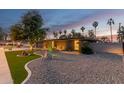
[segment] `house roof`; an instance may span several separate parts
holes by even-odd
[[[75,38],[71,39],[52,39],[42,40],[45,41],[62,41],[65,40],[63,41],[68,40],[81,40],[76,38],[74,39]]]
[[[86,39],[74,38],[70,39],[55,39],[43,40],[44,41],[60,41],[73,40],[77,40],[84,41],[95,42],[97,40]]]

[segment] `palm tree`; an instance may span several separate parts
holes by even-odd
[[[59,32],[60,36],[62,33],[61,29]]]
[[[62,33],[61,29],[59,32],[60,36],[58,37],[60,37]]]
[[[58,37],[58,33],[56,31],[56,40]]]
[[[53,35],[55,39],[55,32],[53,32]]]
[[[111,38],[111,42],[113,42],[112,31],[112,25],[114,25],[114,21],[111,17],[110,20],[109,18],[107,23],[110,27]]]
[[[84,36],[84,34],[85,27],[83,27],[82,25],[81,29]]]
[[[122,36],[121,38],[122,34],[121,32],[123,31],[121,31],[122,29],[121,23],[119,23],[119,28],[117,34],[118,32],[118,37],[116,38],[120,41],[118,42],[122,42]]]
[[[73,38],[72,37],[72,34],[70,32],[67,37],[69,39]]]
[[[58,39],[57,38],[58,34],[57,32],[53,32],[54,38]]]
[[[43,28],[43,29],[46,33],[46,39],[50,39],[50,33],[49,35],[50,31],[50,28]]]
[[[123,42],[124,36],[124,26],[121,26],[121,23],[119,23],[119,31],[116,33],[118,33],[118,37],[116,38],[120,41],[118,42]]]
[[[68,30],[64,30],[64,34],[66,35],[67,31]]]
[[[71,32],[73,36],[74,39],[75,35],[75,30],[73,28]]]
[[[80,33],[76,33],[76,38],[81,38],[81,33],[79,32]]]
[[[98,22],[96,21],[94,21],[92,25],[95,29],[95,39],[96,37],[96,29],[98,25]]]
[[[95,38],[95,36],[93,30],[89,30],[88,33],[89,39],[94,40]]]

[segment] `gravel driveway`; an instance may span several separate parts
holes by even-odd
[[[107,84],[105,83],[109,84],[124,83],[124,64],[122,61],[122,57],[118,55],[106,53],[99,53],[91,55],[87,55],[79,54],[81,55],[70,54],[60,53],[56,53],[56,55],[59,55],[58,58],[53,59],[49,59],[37,60],[36,61],[29,64],[28,66],[32,72],[32,74],[30,78],[26,83],[29,84]]]

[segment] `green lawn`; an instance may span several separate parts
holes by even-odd
[[[40,57],[40,56],[33,54],[29,56],[25,57],[16,57],[18,56],[16,55],[21,53],[21,51],[10,51],[12,52],[7,52],[5,53],[7,58],[8,63],[10,68],[11,74],[15,84],[19,84],[20,83],[26,78],[28,73],[27,72],[24,67],[26,63],[32,60]]]

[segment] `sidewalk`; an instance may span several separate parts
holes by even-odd
[[[0,84],[12,84],[13,82],[10,72],[7,61],[4,51],[4,49],[2,48],[0,48]]]

